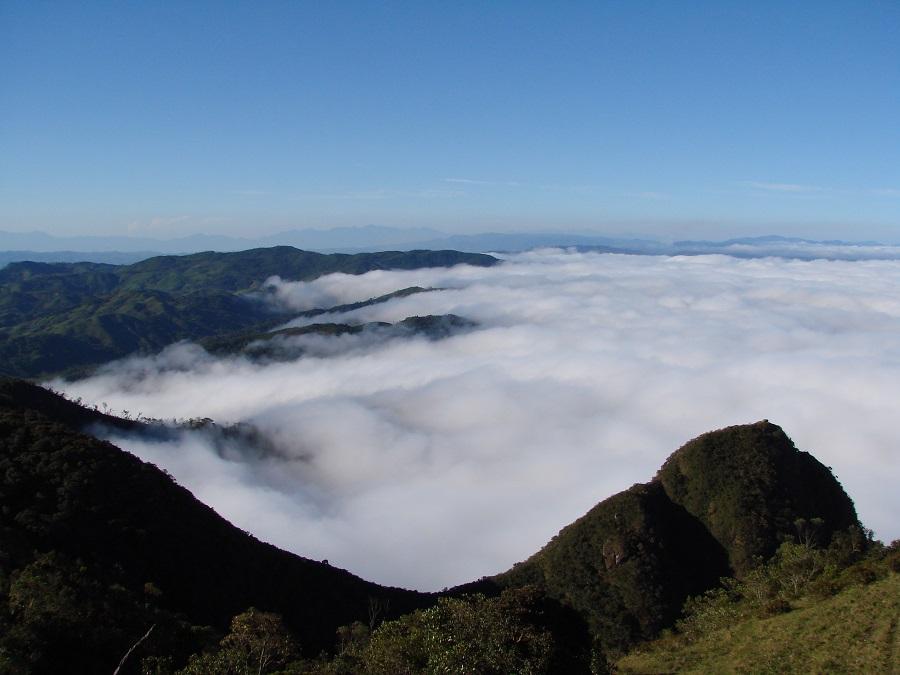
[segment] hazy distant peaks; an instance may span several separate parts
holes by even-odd
[[[183,254],[204,251],[228,252],[275,246],[288,246],[311,251],[348,253],[385,250],[454,250],[466,252],[519,252],[540,248],[572,248],[602,252],[649,255],[682,255],[721,254],[748,258],[772,256],[799,259],[900,259],[900,246],[887,245],[872,241],[813,240],[772,235],[721,240],[687,240],[668,242],[644,238],[612,237],[597,234],[554,232],[492,232],[469,234],[449,234],[428,228],[402,228],[369,225],[328,229],[296,229],[255,238],[197,234],[171,239],[122,236],[92,236],[58,237],[41,232],[0,232],[0,265],[17,260],[128,262],[160,254]]]

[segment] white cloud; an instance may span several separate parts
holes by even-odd
[[[516,187],[520,186],[520,182],[511,180],[501,181],[481,180],[475,179],[456,177],[443,178],[443,182],[468,185],[491,186],[497,186]]]
[[[489,185],[493,183],[487,181],[464,178],[444,178],[443,180],[444,182],[465,184],[480,185]]]
[[[655,191],[639,191],[635,192],[630,192],[623,194],[626,197],[649,200],[661,200],[666,199],[670,196],[666,193]]]
[[[272,543],[313,558],[323,558],[378,582],[434,589],[498,572],[533,553],[561,528],[603,498],[649,478],[670,453],[687,440],[707,430],[767,418],[783,427],[799,446],[832,467],[856,503],[862,520],[884,539],[900,537],[896,516],[900,506],[900,432],[895,409],[900,389],[900,261],[741,260],[724,256],[642,257],[541,251],[512,256],[502,266],[333,275],[308,283],[277,282],[281,300],[296,307],[359,300],[417,284],[446,289],[397,299],[326,320],[396,321],[411,315],[454,313],[478,321],[480,329],[442,341],[406,340],[361,342],[327,356],[258,366],[240,358],[214,359],[192,345],[179,345],[154,358],[121,363],[86,381],[53,385],[85,399],[157,417],[209,416],[221,422],[246,421],[257,425],[278,448],[278,456],[261,456],[235,445],[223,456],[202,433],[186,434],[176,442],[154,443],[125,437],[114,441],[162,467],[235,524]]]
[[[767,191],[789,193],[815,193],[825,191],[825,188],[820,186],[790,183],[750,181],[744,181],[742,184],[755,189]]]

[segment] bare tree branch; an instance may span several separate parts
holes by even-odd
[[[129,657],[140,645],[144,641],[148,638],[154,629],[156,624],[153,624],[145,634],[133,644],[129,650],[124,655],[112,675],[118,675],[121,669]]]

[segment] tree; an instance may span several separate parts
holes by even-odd
[[[794,598],[799,596],[810,582],[823,571],[825,560],[824,551],[803,545],[790,542],[783,542],[779,548],[770,564],[771,574],[780,587],[783,595],[787,598]]]
[[[252,607],[232,619],[230,633],[223,638],[217,652],[192,656],[187,667],[180,672],[184,675],[257,675],[274,672],[285,667],[298,656],[298,646],[284,626],[279,615],[260,611]]]
[[[527,674],[551,672],[586,673],[590,666],[590,647],[586,627],[581,619],[532,587],[504,591],[497,599],[476,595],[463,598],[441,598],[436,606],[382,624],[374,633],[362,656],[366,672],[374,674],[432,673]]]

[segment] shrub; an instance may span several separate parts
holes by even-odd
[[[786,600],[779,597],[771,599],[764,604],[761,612],[763,616],[773,616],[786,613],[792,610],[791,604]]]
[[[726,588],[717,588],[708,591],[701,595],[690,598],[684,603],[684,616],[676,625],[677,629],[689,640],[695,640],[707,634],[734,624],[742,618],[744,614],[742,606],[738,602],[739,598],[734,591]]]

